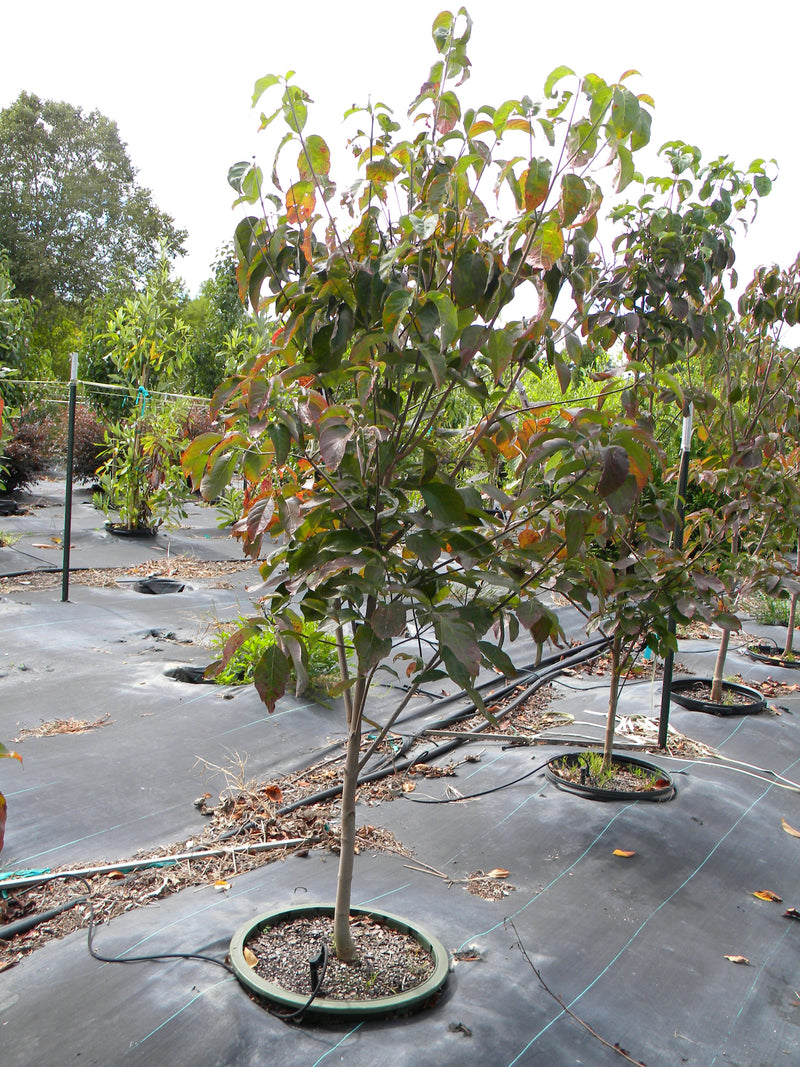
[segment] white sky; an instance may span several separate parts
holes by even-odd
[[[157,204],[189,232],[188,254],[178,269],[192,291],[208,276],[216,249],[231,236],[235,222],[226,175],[230,164],[255,155],[266,170],[272,155],[250,104],[254,81],[265,74],[296,70],[296,80],[316,101],[306,130],[322,134],[334,148],[345,108],[371,97],[389,104],[401,118],[436,58],[429,31],[434,17],[447,5],[446,0],[304,0],[230,5],[206,5],[194,0],[138,0],[133,4],[93,0],[39,0],[30,5],[4,3],[1,18],[0,108],[9,105],[23,89],[90,110],[95,107],[117,122],[142,184],[153,190]],[[794,194],[800,180],[800,142],[796,130],[796,46],[794,5],[782,0],[767,5],[715,0],[567,0],[470,0],[466,5],[475,23],[469,50],[473,75],[459,91],[463,106],[494,104],[526,94],[540,100],[546,74],[563,62],[581,74],[593,71],[611,82],[632,67],[643,75],[630,86],[655,98],[652,144],[678,138],[699,145],[706,160],[725,153],[743,167],[758,157],[778,159],[781,176],[739,252],[738,266],[743,277],[760,262],[792,263],[800,247]]]

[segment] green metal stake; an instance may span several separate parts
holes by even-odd
[[[691,403],[684,411],[681,445],[681,455],[676,503],[677,522],[673,538],[673,548],[683,549],[685,506],[692,432],[693,410]],[[658,743],[659,748],[666,748],[668,731],[674,656],[673,650],[669,650],[665,656],[662,687]],[[673,614],[669,621],[668,627],[670,634],[674,635],[676,631],[676,622]]]
[[[62,556],[62,589],[61,602],[67,602],[69,598],[69,573],[71,526],[72,494],[74,435],[77,383],[78,353],[71,353],[71,375],[69,387],[68,424],[66,469],[65,517]]]

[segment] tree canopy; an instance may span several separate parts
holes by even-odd
[[[115,123],[95,109],[87,114],[69,103],[42,99],[23,91],[15,102],[0,112],[0,248],[6,251],[15,295],[38,299],[45,310],[59,304],[78,304],[106,290],[113,281],[142,277],[155,266],[162,246],[171,255],[181,253],[185,232],[176,228],[173,218],[156,207],[151,192],[137,183],[135,171]]]

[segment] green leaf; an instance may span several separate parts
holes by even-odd
[[[565,538],[568,558],[575,556],[581,550],[591,516],[589,512],[581,509],[571,509],[567,514],[565,520]]]
[[[552,168],[550,161],[546,159],[532,159],[524,177],[524,197],[525,209],[530,212],[539,206],[546,200],[550,187]]]
[[[405,290],[395,290],[389,294],[384,304],[382,317],[383,327],[387,334],[396,339],[401,323],[403,315],[410,306],[413,300],[413,294]]]
[[[242,193],[242,179],[252,166],[252,162],[248,161],[242,161],[233,165],[229,168],[227,178],[229,185],[238,193]]]
[[[615,192],[621,192],[635,179],[635,170],[631,151],[620,144],[617,149],[617,175],[615,185]]]
[[[590,191],[583,179],[574,173],[566,173],[562,179],[562,185],[561,196],[558,207],[561,220],[563,225],[570,226],[576,218],[588,205],[590,201]]]
[[[270,645],[264,652],[255,667],[253,678],[255,687],[261,699],[267,707],[270,715],[273,711],[277,702],[284,694],[291,675],[291,663],[284,653],[275,645]]]
[[[449,43],[453,28],[454,22],[454,18],[451,12],[444,10],[435,19],[432,26],[432,34],[435,46],[437,50],[440,54],[445,51]]]
[[[425,531],[409,534],[405,541],[405,547],[415,555],[426,566],[430,567],[435,563],[441,554],[442,549],[438,540],[431,534]]]
[[[255,107],[265,91],[275,85],[280,83],[280,78],[274,75],[269,74],[257,80],[255,83],[251,106]]]
[[[617,86],[614,90],[609,124],[618,138],[625,139],[638,127],[640,115],[640,105],[636,96],[625,87]]]
[[[501,649],[496,645],[491,642],[483,641],[479,641],[478,646],[484,659],[492,666],[498,669],[505,678],[513,678],[517,676],[519,672],[509,656]]]
[[[287,459],[291,442],[291,437],[288,428],[284,425],[280,423],[272,423],[267,427],[267,431],[271,439],[275,449],[275,461],[278,466],[282,466]]]
[[[463,523],[468,518],[464,501],[457,489],[450,485],[442,482],[430,481],[419,487],[426,504],[434,518],[441,522],[449,525]]]
[[[544,89],[544,95],[550,99],[555,95],[553,91],[558,81],[565,77],[574,75],[575,73],[572,69],[564,65],[560,65],[549,74],[545,82]]]
[[[330,171],[330,151],[327,144],[321,136],[311,134],[306,138],[304,148],[300,153],[298,161],[298,171],[301,179],[310,179],[314,177],[326,177]]]
[[[439,643],[439,649],[449,675],[456,683],[464,688],[471,686],[472,680],[477,676],[480,666],[481,654],[472,628],[467,624],[441,617],[434,623]]]
[[[453,265],[452,280],[452,291],[455,304],[462,309],[474,306],[484,294],[488,280],[489,274],[488,268],[484,257],[476,252],[467,251],[460,254]]]
[[[532,241],[527,259],[533,268],[542,268],[546,270],[553,266],[564,253],[564,244],[563,235],[560,227],[553,219],[549,219],[540,225]]]
[[[439,314],[440,328],[440,336],[442,348],[448,348],[458,333],[458,316],[455,307],[447,294],[438,292],[429,292],[426,299],[434,303]]]
[[[230,481],[236,468],[238,460],[238,453],[221,453],[214,461],[209,472],[203,476],[200,487],[202,498],[210,501],[216,500]]]
[[[390,654],[392,645],[391,637],[380,638],[374,630],[367,623],[363,623],[355,630],[354,645],[358,660],[358,668],[360,673],[366,673],[378,666],[382,659]]]

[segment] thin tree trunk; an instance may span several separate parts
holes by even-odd
[[[611,648],[611,667],[608,715],[604,740],[603,771],[607,771],[610,767],[613,748],[617,706],[618,702],[621,670],[621,634],[615,633]]]
[[[340,850],[334,918],[334,949],[338,958],[347,961],[355,959],[357,955],[349,924],[356,835],[356,797],[360,749],[363,702],[356,700],[348,726],[348,736],[341,802]]]
[[[722,703],[723,699],[723,692],[722,688],[723,678],[723,674],[730,638],[731,631],[723,627],[720,645],[715,664],[712,686],[711,697],[711,701],[715,703]]]
[[[797,592],[791,595],[787,635],[784,651],[784,657],[789,657],[793,651],[793,642],[798,596]],[[796,557],[796,570],[800,575],[800,538],[798,542]]]
[[[789,613],[787,636],[784,651],[784,657],[789,658],[793,652],[793,640],[796,617],[796,613],[798,598],[798,593],[793,593],[791,597]]]

